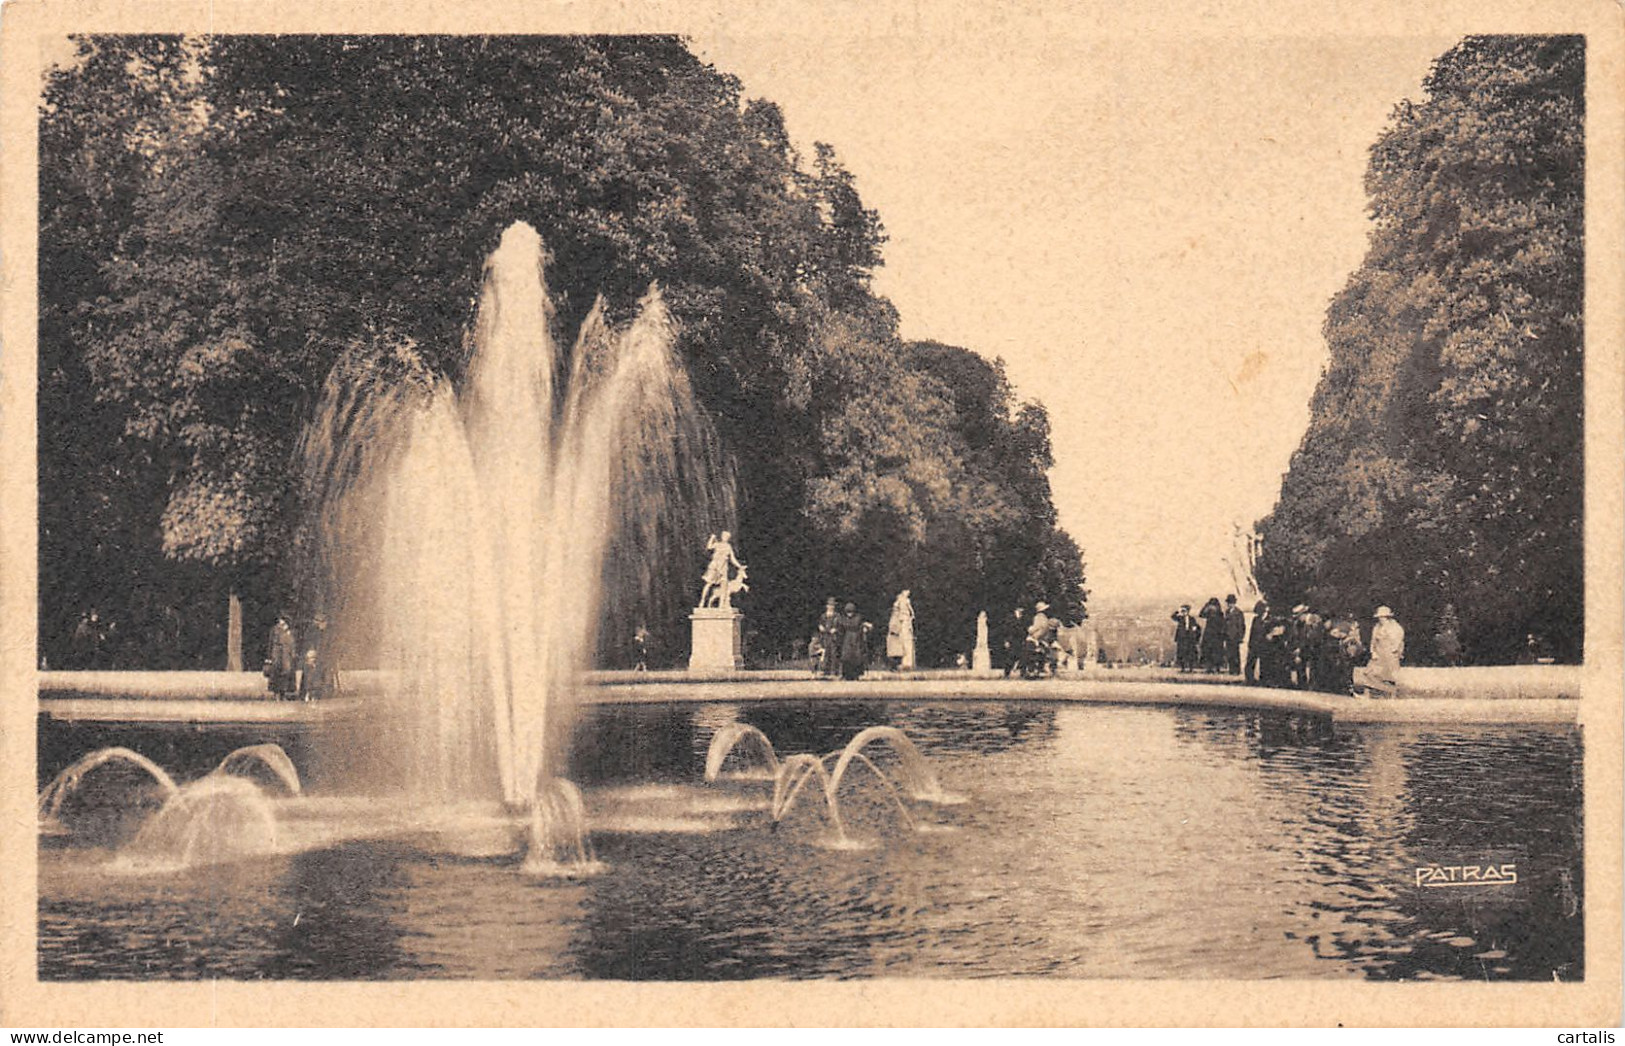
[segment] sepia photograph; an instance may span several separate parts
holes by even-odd
[[[248,987],[225,1023],[393,1023],[368,984],[435,981],[494,1000],[540,980],[574,1000],[560,1023],[1156,1023],[1163,989],[1182,1023],[1513,1023],[1514,1017],[1619,1022],[1620,988],[1620,43],[1603,4],[1571,18],[1345,22],[1325,32],[1249,17],[1209,26],[970,5],[937,16],[899,1],[866,13],[814,3],[738,17],[414,20],[383,8],[209,17],[27,5],[7,19],[6,343],[7,871],[32,888],[7,902],[4,1024],[95,1000],[194,1000],[200,984]],[[628,981],[676,994],[727,982],[755,1009],[584,1013],[594,992]],[[812,981],[908,998],[892,1018],[808,1007]],[[933,1011],[966,980],[1006,988]],[[459,1009],[457,1024],[549,1021]],[[1085,1006],[1125,987],[1141,1001]]]

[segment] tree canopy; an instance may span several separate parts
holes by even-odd
[[[413,365],[459,377],[484,258],[508,223],[524,219],[544,233],[561,330],[573,330],[601,292],[619,319],[656,280],[681,328],[679,349],[737,475],[740,553],[751,565],[750,625],[772,651],[808,633],[826,593],[854,599],[879,616],[900,587],[940,613],[941,635],[921,633],[922,658],[967,648],[976,609],[1042,592],[1082,614],[1082,555],[1055,528],[1047,481],[1048,427],[1041,406],[1015,404],[999,368],[964,350],[901,343],[892,306],[870,288],[886,237],[832,148],[799,154],[774,103],[744,98],[739,82],[696,59],[678,37],[220,36],[91,36],[78,39],[78,56],[51,75],[41,116],[40,397],[42,640],[48,657],[61,664],[74,619],[92,604],[123,624],[137,664],[187,663],[218,647],[219,601],[228,585],[255,594],[262,613],[296,594],[295,536],[304,513],[294,449],[333,368],[359,357],[412,356]],[[650,622],[669,657],[687,645],[681,620]],[[179,611],[195,635],[156,634]]]
[[[1324,327],[1330,358],[1313,399],[1310,425],[1285,477],[1279,503],[1261,524],[1260,582],[1278,605],[1306,599],[1326,609],[1369,612],[1389,603],[1416,638],[1407,648],[1425,659],[1451,607],[1469,655],[1483,661],[1507,660],[1532,632],[1559,658],[1579,659],[1583,640],[1583,344],[1584,40],[1579,37],[1480,36],[1468,38],[1435,61],[1421,103],[1402,103],[1371,153],[1366,183],[1373,226],[1365,260],[1329,308]]]

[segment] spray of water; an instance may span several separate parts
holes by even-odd
[[[572,693],[597,648],[600,623],[616,598],[641,606],[657,599],[666,567],[691,572],[690,561],[670,555],[690,533],[731,520],[731,498],[710,433],[674,351],[675,329],[658,287],[651,289],[624,330],[611,326],[602,299],[593,307],[568,353],[555,343],[543,245],[535,230],[521,223],[508,228],[488,262],[461,387],[417,364],[409,344],[377,356],[384,366],[337,371],[305,440],[306,473],[313,488],[316,558],[323,565],[322,596],[348,664],[371,663],[383,670],[384,694],[368,713],[368,733],[345,755],[368,767],[375,789],[442,804],[492,798],[528,811],[570,807],[557,787]]]
[[[89,775],[107,766],[131,766],[147,775],[157,787],[161,799],[167,800],[178,791],[176,784],[166,771],[146,757],[128,748],[115,746],[96,750],[77,760],[58,774],[40,793],[37,800],[37,817],[42,830],[53,832],[65,830],[59,821],[65,805],[79,793]]]
[[[226,756],[213,772],[217,774],[247,777],[272,783],[285,795],[296,796],[302,794],[302,786],[298,772],[291,759],[279,745],[272,743],[262,743],[237,749]]]
[[[709,745],[704,776],[706,781],[713,782],[719,779],[729,755],[736,750],[754,751],[761,764],[761,774],[765,780],[779,777],[780,762],[771,742],[762,731],[752,725],[734,722],[727,724],[716,731]]]
[[[156,815],[146,822],[128,846],[121,851],[115,863],[121,869],[136,871],[170,871],[240,860],[278,852],[278,828],[271,800],[251,779],[227,774],[213,773],[180,788]]]

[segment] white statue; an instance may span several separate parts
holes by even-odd
[[[709,536],[706,547],[711,553],[711,558],[702,577],[703,585],[699,606],[704,607],[712,606],[731,609],[731,597],[735,592],[749,589],[745,583],[746,567],[736,558],[732,544],[730,532],[723,531],[720,538],[714,534]],[[730,567],[738,571],[737,576],[730,577]]]
[[[889,621],[886,649],[887,657],[892,660],[897,670],[912,670],[915,666],[914,612],[910,597],[910,590],[905,589],[895,598]]]
[[[978,613],[976,628],[976,640],[972,660],[972,669],[978,673],[987,673],[992,671],[992,667],[989,646],[988,622],[987,613],[984,609]]]

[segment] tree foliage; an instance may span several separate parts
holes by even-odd
[[[1366,260],[1331,304],[1324,327],[1331,359],[1313,398],[1311,424],[1285,478],[1278,506],[1260,525],[1264,543],[1258,572],[1265,589],[1280,604],[1306,598],[1327,609],[1361,611],[1386,602],[1408,623],[1424,658],[1447,606],[1456,608],[1469,654],[1481,660],[1506,659],[1534,632],[1563,658],[1579,659],[1583,634],[1583,342],[1584,40],[1578,37],[1471,37],[1436,60],[1421,102],[1401,105],[1372,151],[1366,182],[1373,224]]]
[[[698,61],[676,37],[82,37],[77,58],[51,75],[41,116],[41,347],[42,637],[53,652],[86,605],[118,606],[133,636],[166,605],[209,620],[225,584],[253,591],[262,609],[291,594],[293,539],[303,513],[293,449],[331,371],[362,356],[413,353],[421,366],[459,376],[484,257],[515,219],[544,231],[561,329],[573,330],[601,291],[621,318],[653,280],[662,284],[693,384],[737,467],[740,551],[751,565],[751,622],[769,648],[807,632],[827,590],[855,597],[878,616],[907,578],[894,564],[912,564],[917,597],[935,573],[974,576],[956,596],[1029,586],[1055,523],[1047,485],[1048,435],[1040,407],[1011,411],[1001,374],[983,399],[956,405],[957,379],[897,339],[894,311],[870,289],[885,231],[830,147],[800,156],[772,102],[744,99],[739,82]],[[687,644],[682,621],[650,622],[670,653]],[[976,602],[954,610],[973,621]],[[199,650],[219,638],[204,628]]]

